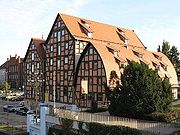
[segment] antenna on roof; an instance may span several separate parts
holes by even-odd
[[[43,38],[43,32],[42,34],[42,40]]]

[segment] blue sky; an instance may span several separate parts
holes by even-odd
[[[147,48],[151,50],[155,51],[158,45],[162,43],[163,39],[169,41],[171,45],[177,46],[180,52],[180,7],[179,9],[180,1],[178,0],[113,0],[0,0],[0,64],[2,64],[10,55],[14,56],[16,53],[22,57],[24,57],[25,54],[30,41],[31,37],[41,38],[43,33],[45,39],[46,38],[50,30],[53,23],[58,12],[69,14],[85,18],[92,20],[110,24],[125,28],[134,29],[137,34]]]

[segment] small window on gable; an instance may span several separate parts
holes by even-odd
[[[32,49],[35,49],[35,45],[33,43],[32,45]]]
[[[32,67],[31,72],[34,73],[34,65],[32,63],[31,69]]]
[[[93,48],[90,48],[89,53],[89,54],[93,54]]]
[[[34,60],[34,52],[32,52],[32,60]]]
[[[60,20],[58,23],[58,27],[62,26],[61,25]]]
[[[59,42],[61,39],[61,31],[59,31],[57,32],[58,40]]]
[[[61,32],[61,36],[63,36],[65,33],[64,28]]]
[[[57,37],[57,32],[54,32],[54,37]]]

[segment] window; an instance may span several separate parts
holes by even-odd
[[[114,51],[114,56],[119,56],[118,53],[118,51]]]
[[[29,69],[29,64],[27,64],[27,69]]]
[[[83,49],[84,48],[83,43],[84,42],[80,42],[80,49]]]
[[[88,62],[85,62],[85,70],[88,70],[89,69]]]
[[[57,32],[58,36],[57,34],[58,38],[58,41],[60,41],[61,37],[61,31],[59,31]]]
[[[35,45],[33,43],[32,45],[32,49],[35,49]]]
[[[31,70],[33,74],[34,72],[34,65],[32,65],[32,69]]]
[[[67,42],[65,43],[64,44],[65,49],[68,49],[68,43]]]
[[[59,21],[58,23],[58,27],[60,27],[61,23]]]
[[[50,59],[50,65],[53,65],[53,59]]]
[[[57,32],[54,32],[54,37],[57,37]]]
[[[68,95],[68,91],[67,87],[64,87],[64,96],[67,96]]]
[[[94,62],[93,65],[93,69],[96,70],[97,68],[97,62]]]
[[[65,31],[63,29],[61,32],[62,37],[64,35]]]
[[[57,60],[57,66],[59,70],[60,67],[60,60]]]
[[[50,51],[53,52],[53,46],[50,46]]]
[[[34,60],[34,52],[32,52],[32,60]]]
[[[64,79],[67,79],[68,77],[67,71],[65,71],[64,74]]]
[[[97,94],[98,101],[102,101],[103,99],[103,95],[99,93],[100,94]]]
[[[60,44],[58,47],[58,55],[60,55],[60,50],[61,52],[60,48]]]
[[[68,57],[66,56],[64,60],[64,63],[67,64],[68,62]]]
[[[90,48],[89,53],[89,54],[93,54],[93,48]]]
[[[39,69],[39,63],[37,63],[37,69]]]

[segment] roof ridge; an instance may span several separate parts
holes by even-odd
[[[60,16],[63,15],[77,18],[83,20],[87,20],[88,21],[97,23],[110,26],[113,27],[121,29],[133,31],[134,33],[134,30],[126,28],[121,27],[119,26],[113,25],[106,23],[92,20],[80,17],[67,14],[61,13],[59,13]]]

